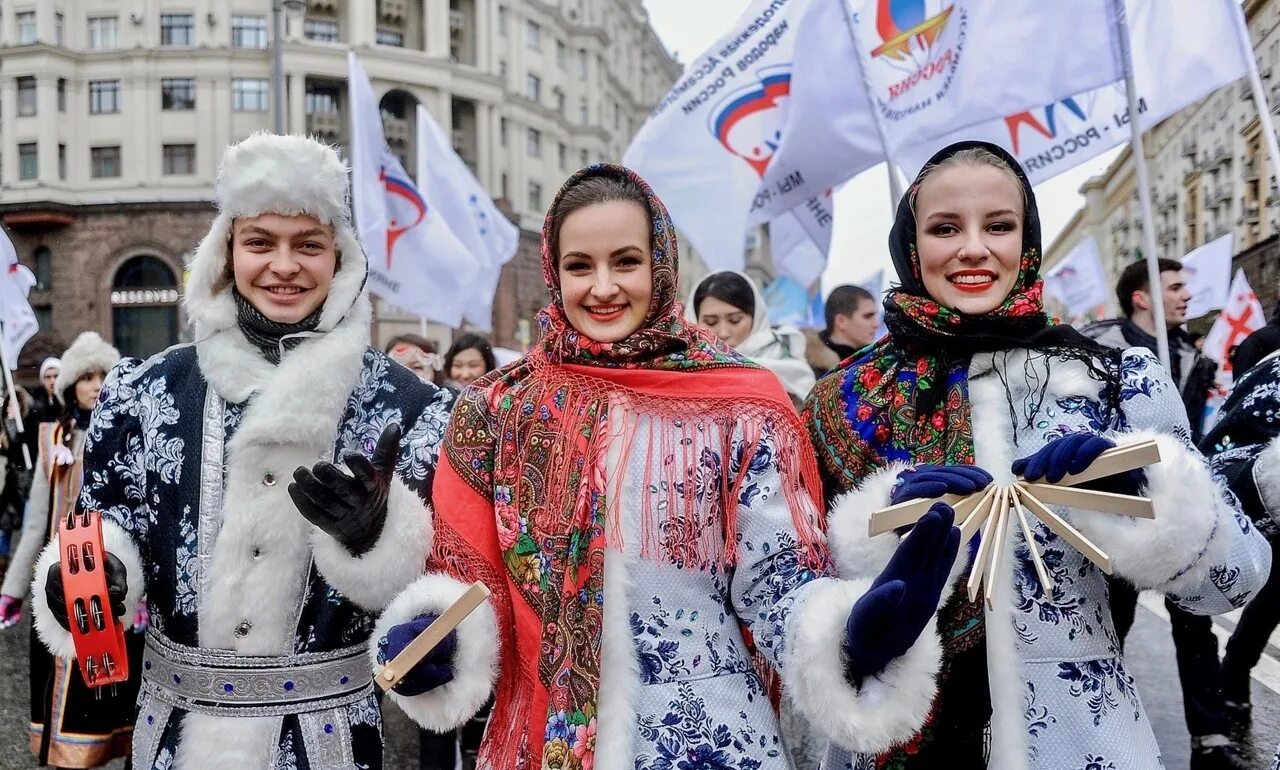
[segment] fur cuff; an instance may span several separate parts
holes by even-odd
[[[1216,537],[1221,521],[1220,510],[1223,505],[1218,490],[1202,457],[1173,436],[1163,433],[1137,431],[1107,436],[1121,446],[1149,439],[1157,441],[1162,461],[1144,469],[1149,483],[1139,493],[1152,499],[1155,515],[1153,520],[1137,519],[1114,514],[1072,509],[1072,517],[1082,532],[1110,557],[1116,573],[1141,589],[1177,590],[1169,584],[1187,582],[1198,585],[1206,578],[1209,568],[1224,559],[1226,538]]]
[[[423,572],[433,539],[432,510],[419,495],[410,489],[398,478],[393,478],[389,492],[387,517],[382,532],[373,548],[359,557],[354,557],[343,545],[327,534],[313,527],[313,550],[316,566],[322,577],[334,588],[360,606],[374,612],[381,611],[405,587]]]
[[[828,544],[841,577],[875,576],[887,563],[897,546],[898,539],[890,533],[874,538],[868,538],[868,524],[871,513],[888,506],[898,475],[912,465],[896,461],[866,478],[857,489],[843,494],[834,500],[827,518]]]
[[[454,679],[445,685],[418,696],[403,696],[391,690],[387,693],[407,715],[425,729],[440,732],[456,729],[477,713],[491,694],[498,670],[499,650],[496,616],[491,603],[485,602],[457,627],[457,644],[453,659]],[[378,644],[391,628],[424,613],[441,613],[464,594],[469,586],[442,573],[429,573],[421,576],[397,596],[378,620],[371,638],[370,658],[376,670]]]
[[[71,633],[61,627],[50,611],[45,596],[48,569],[59,561],[60,547],[57,535],[43,550],[36,564],[31,590],[31,603],[33,623],[39,637],[53,655],[69,660],[77,658]],[[116,556],[125,565],[128,588],[125,602],[126,612],[131,613],[145,594],[145,575],[140,554],[131,537],[118,525],[107,519],[103,519],[104,546],[107,552]],[[121,622],[129,622],[131,616],[127,615]]]
[[[1266,513],[1274,520],[1280,521],[1280,437],[1276,437],[1256,456],[1253,467],[1252,475],[1258,494]]]
[[[941,645],[932,620],[916,643],[905,655],[892,661],[878,676],[866,679],[858,689],[845,679],[843,645],[846,621],[853,604],[870,588],[870,579],[849,580],[825,580],[812,584],[809,595],[789,623],[789,657],[782,670],[785,690],[800,713],[834,743],[855,752],[877,754],[912,738],[923,726],[937,692],[936,678],[941,664]]]

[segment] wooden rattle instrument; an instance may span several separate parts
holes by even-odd
[[[374,680],[384,692],[398,685],[412,668],[428,654],[452,631],[489,597],[490,591],[481,581],[475,581],[462,596],[442,613],[437,619],[415,638],[394,658],[383,667],[374,672]]]
[[[123,626],[112,614],[107,582],[101,515],[97,511],[73,512],[59,520],[58,535],[61,550],[60,562],[66,606],[78,663],[85,682],[91,689],[126,681],[129,673]]]

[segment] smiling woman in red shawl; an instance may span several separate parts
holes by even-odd
[[[496,683],[495,706],[480,753],[481,768],[669,768],[691,766],[784,770],[791,767],[772,706],[751,661],[744,626],[794,699],[821,713],[824,693],[841,682],[840,637],[851,602],[846,584],[830,577],[821,533],[818,470],[804,431],[776,377],[745,360],[682,318],[676,298],[677,256],[674,232],[666,209],[642,180],[622,167],[598,165],[575,174],[560,191],[544,225],[543,265],[552,300],[539,316],[545,336],[525,357],[468,387],[452,417],[436,485],[435,555],[418,587],[428,606],[446,607],[472,579],[483,580],[493,592],[492,600],[459,628],[449,682],[428,693],[433,702],[414,715],[443,730],[459,724],[480,706]]]

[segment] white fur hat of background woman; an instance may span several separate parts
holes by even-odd
[[[55,395],[62,403],[64,391],[85,375],[95,371],[106,373],[120,360],[121,356],[117,349],[105,341],[97,332],[87,331],[81,333],[61,357],[61,369],[55,382]]]
[[[61,362],[59,358],[50,356],[45,358],[40,365],[39,374],[41,380],[50,369],[61,369]]]
[[[362,294],[368,266],[351,222],[348,168],[333,147],[310,137],[257,132],[225,150],[214,188],[218,213],[206,235],[188,260],[190,276],[184,300],[197,340],[236,324],[236,311],[226,273],[232,224],[236,218],[275,214],[287,216],[308,215],[333,228],[340,263],[324,305],[317,331],[330,331],[349,313]]]

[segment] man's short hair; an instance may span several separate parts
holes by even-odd
[[[859,286],[847,284],[836,287],[827,298],[824,308],[824,313],[826,328],[830,332],[834,327],[835,317],[839,315],[851,315],[857,312],[858,308],[864,299],[875,302],[874,296],[867,290]]]
[[[1132,294],[1136,291],[1148,291],[1150,287],[1147,263],[1144,259],[1131,263],[1124,269],[1119,278],[1116,287],[1116,293],[1119,304],[1126,318],[1131,317],[1134,311],[1132,300]],[[1157,260],[1160,273],[1183,270],[1183,265],[1179,260],[1162,258]]]

